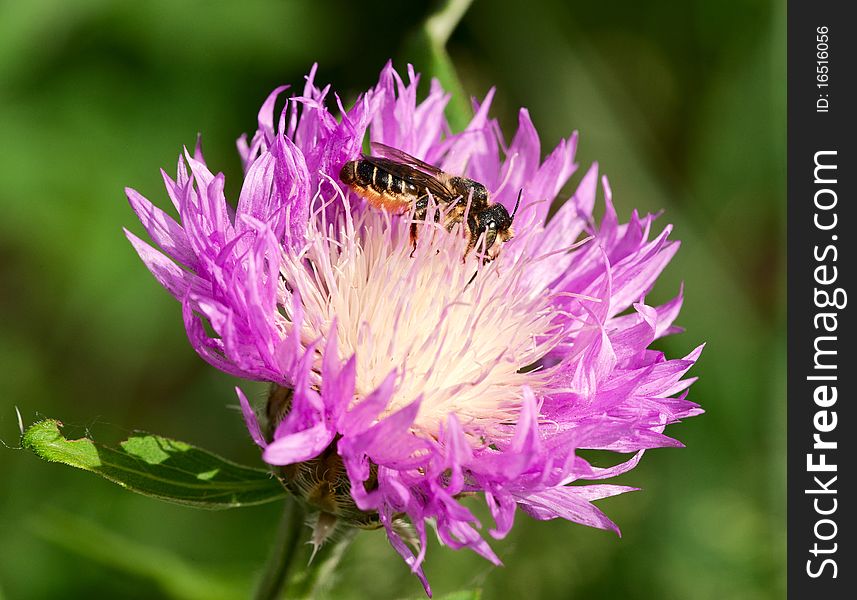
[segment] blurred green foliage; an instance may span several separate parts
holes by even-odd
[[[140,232],[121,190],[126,184],[166,203],[157,168],[172,169],[181,146],[203,132],[207,162],[227,174],[227,193],[236,196],[241,174],[233,139],[254,128],[259,103],[279,83],[299,84],[312,63],[320,62],[319,78],[351,96],[373,84],[384,61],[392,55],[400,69],[410,60],[409,41],[432,7],[420,4],[248,0],[242,3],[158,0],[135,2],[37,0],[0,3],[0,278],[0,439],[12,449],[0,449],[0,598],[191,598],[215,584],[223,598],[247,595],[266,555],[280,513],[276,504],[210,514],[139,497],[82,472],[39,461],[18,446],[17,404],[27,424],[42,416],[60,417],[70,438],[91,431],[106,443],[124,438],[135,426],[196,444],[247,465],[259,457],[236,410],[231,380],[203,363],[186,344],[178,306],[151,278],[121,234],[123,225]],[[672,297],[684,280],[686,299],[680,322],[688,331],[661,344],[672,357],[684,354],[702,339],[708,342],[690,395],[708,414],[670,429],[688,448],[650,452],[638,468],[620,479],[645,490],[600,503],[621,526],[624,538],[560,521],[541,523],[520,516],[510,538],[493,544],[507,565],[498,569],[472,554],[431,546],[426,569],[438,595],[481,586],[484,598],[775,598],[785,593],[785,335],[784,330],[785,4],[763,0],[586,3],[475,1],[447,45],[467,93],[481,98],[491,85],[499,87],[495,112],[510,137],[518,106],[528,106],[546,150],[574,129],[581,131],[580,164],[597,160],[611,179],[619,215],[662,209],[684,245],[652,295],[653,302]],[[421,597],[420,586],[379,533],[361,533],[346,555],[332,598]]]

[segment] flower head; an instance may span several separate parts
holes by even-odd
[[[291,96],[279,115],[273,107],[285,88],[276,89],[261,107],[256,135],[238,141],[246,177],[234,212],[223,195],[224,178],[209,171],[199,148],[180,157],[175,180],[164,174],[167,191],[180,217],[179,223],[130,188],[127,196],[158,250],[128,232],[129,239],[158,281],[181,302],[190,343],[205,360],[231,374],[273,383],[265,429],[239,388],[238,395],[251,433],[269,464],[279,466],[285,484],[325,515],[363,526],[384,526],[392,544],[425,583],[421,568],[429,522],[444,545],[469,548],[499,564],[463,498],[478,492],[485,498],[495,523],[487,531],[497,539],[509,533],[517,508],[540,520],[562,518],[598,528],[619,530],[592,502],[634,489],[596,482],[633,469],[647,448],[682,445],[664,434],[664,426],[702,411],[684,396],[693,379],[684,377],[702,348],[678,360],[648,348],[653,341],[674,331],[682,294],[661,306],[647,306],[643,299],[678,248],[667,227],[653,230],[655,216],[633,213],[628,223],[619,223],[608,184],[594,164],[550,219],[550,205],[575,171],[576,134],[560,143],[542,162],[539,139],[526,110],[520,110],[518,131],[507,146],[489,112],[494,90],[478,106],[465,132],[452,133],[443,115],[448,97],[435,80],[426,99],[417,102],[417,77],[410,68],[405,82],[388,64],[378,82],[347,111],[336,96],[339,117],[328,112],[329,88],[316,88],[312,71],[301,96]],[[414,213],[392,215],[366,204],[337,179],[343,163],[358,157],[368,132],[369,139],[406,152],[451,173],[464,175],[484,184],[495,201],[511,211],[521,193],[513,234],[492,262],[469,251],[463,224],[449,231],[434,221],[439,204],[431,205],[414,248],[409,232]],[[597,468],[576,454],[578,449],[599,449],[631,454],[613,467]],[[605,212],[599,223],[592,216],[599,182],[604,192]]]

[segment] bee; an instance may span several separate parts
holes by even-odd
[[[339,173],[340,180],[375,207],[399,213],[414,210],[414,220],[411,224],[410,235],[415,250],[417,237],[417,221],[425,221],[431,197],[443,208],[436,218],[443,214],[445,228],[449,231],[458,223],[464,223],[468,241],[465,258],[484,235],[484,258],[486,262],[497,258],[503,243],[513,238],[512,224],[521,199],[522,189],[511,216],[503,205],[491,202],[489,192],[483,184],[466,177],[451,175],[400,150],[378,143],[372,143],[372,150],[377,156],[364,155],[358,160],[347,162]]]

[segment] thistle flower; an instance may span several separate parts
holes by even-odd
[[[265,428],[239,388],[237,392],[250,433],[290,489],[319,511],[318,543],[336,521],[364,527],[384,526],[391,543],[430,590],[421,571],[429,522],[445,546],[470,548],[494,563],[500,562],[481,533],[482,525],[462,501],[466,496],[483,496],[494,522],[487,532],[496,539],[508,534],[518,508],[538,520],[561,518],[619,533],[617,526],[592,502],[635,489],[597,482],[633,469],[647,448],[682,445],[663,433],[666,425],[703,412],[684,396],[693,379],[684,376],[700,354],[701,346],[680,360],[648,348],[654,340],[677,331],[673,324],[681,308],[682,295],[660,306],[647,306],[643,299],[680,245],[668,239],[670,227],[653,231],[655,216],[632,214],[629,223],[619,223],[607,181],[592,164],[572,194],[549,219],[549,206],[575,171],[576,134],[563,141],[541,162],[539,138],[526,110],[519,112],[517,133],[507,146],[489,112],[494,90],[475,109],[475,115],[463,133],[451,133],[443,112],[449,97],[434,80],[425,99],[417,103],[417,75],[409,68],[406,82],[388,64],[377,83],[347,111],[335,95],[339,118],[328,112],[329,88],[316,88],[312,69],[302,95],[290,97],[280,115],[273,107],[286,88],[277,88],[260,108],[257,133],[238,142],[246,176],[234,212],[224,197],[224,176],[210,172],[199,147],[180,156],[175,180],[163,173],[167,192],[180,216],[179,223],[130,188],[127,197],[158,250],[126,231],[129,239],[156,279],[181,302],[187,334],[196,352],[217,368],[240,377],[273,383]],[[476,251],[464,257],[467,241],[460,228],[448,233],[428,215],[414,250],[408,232],[412,215],[391,215],[367,205],[336,178],[343,164],[358,157],[367,138],[402,150],[454,174],[463,174],[485,184],[495,200],[510,209],[523,189],[513,235],[493,262],[483,262]],[[581,448],[631,453],[613,467],[596,467],[576,454]],[[592,215],[599,181],[604,192],[604,215],[598,224]]]

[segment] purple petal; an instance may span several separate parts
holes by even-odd
[[[263,454],[263,459],[271,465],[286,465],[306,461],[317,456],[330,444],[333,439],[335,432],[327,427],[327,423],[321,422],[307,429],[279,437],[267,446]]]
[[[532,494],[518,496],[518,500],[524,510],[536,519],[545,520],[556,518],[562,518],[592,527],[612,530],[621,535],[619,528],[599,509],[589,501],[636,490],[632,487],[608,485],[594,485],[592,486],[566,486],[553,488]]]
[[[192,269],[196,264],[196,257],[187,240],[187,236],[183,229],[177,222],[164,212],[155,206],[144,197],[131,188],[126,188],[125,192],[132,207],[152,240],[173,258]]]
[[[171,295],[180,300],[187,294],[194,280],[193,274],[183,270],[163,254],[141,240],[125,228],[126,236],[144,263],[155,278]]]
[[[241,389],[237,385],[235,389],[238,396],[243,416],[251,436],[255,443],[264,449],[268,445],[262,434],[260,426],[255,412]]]

